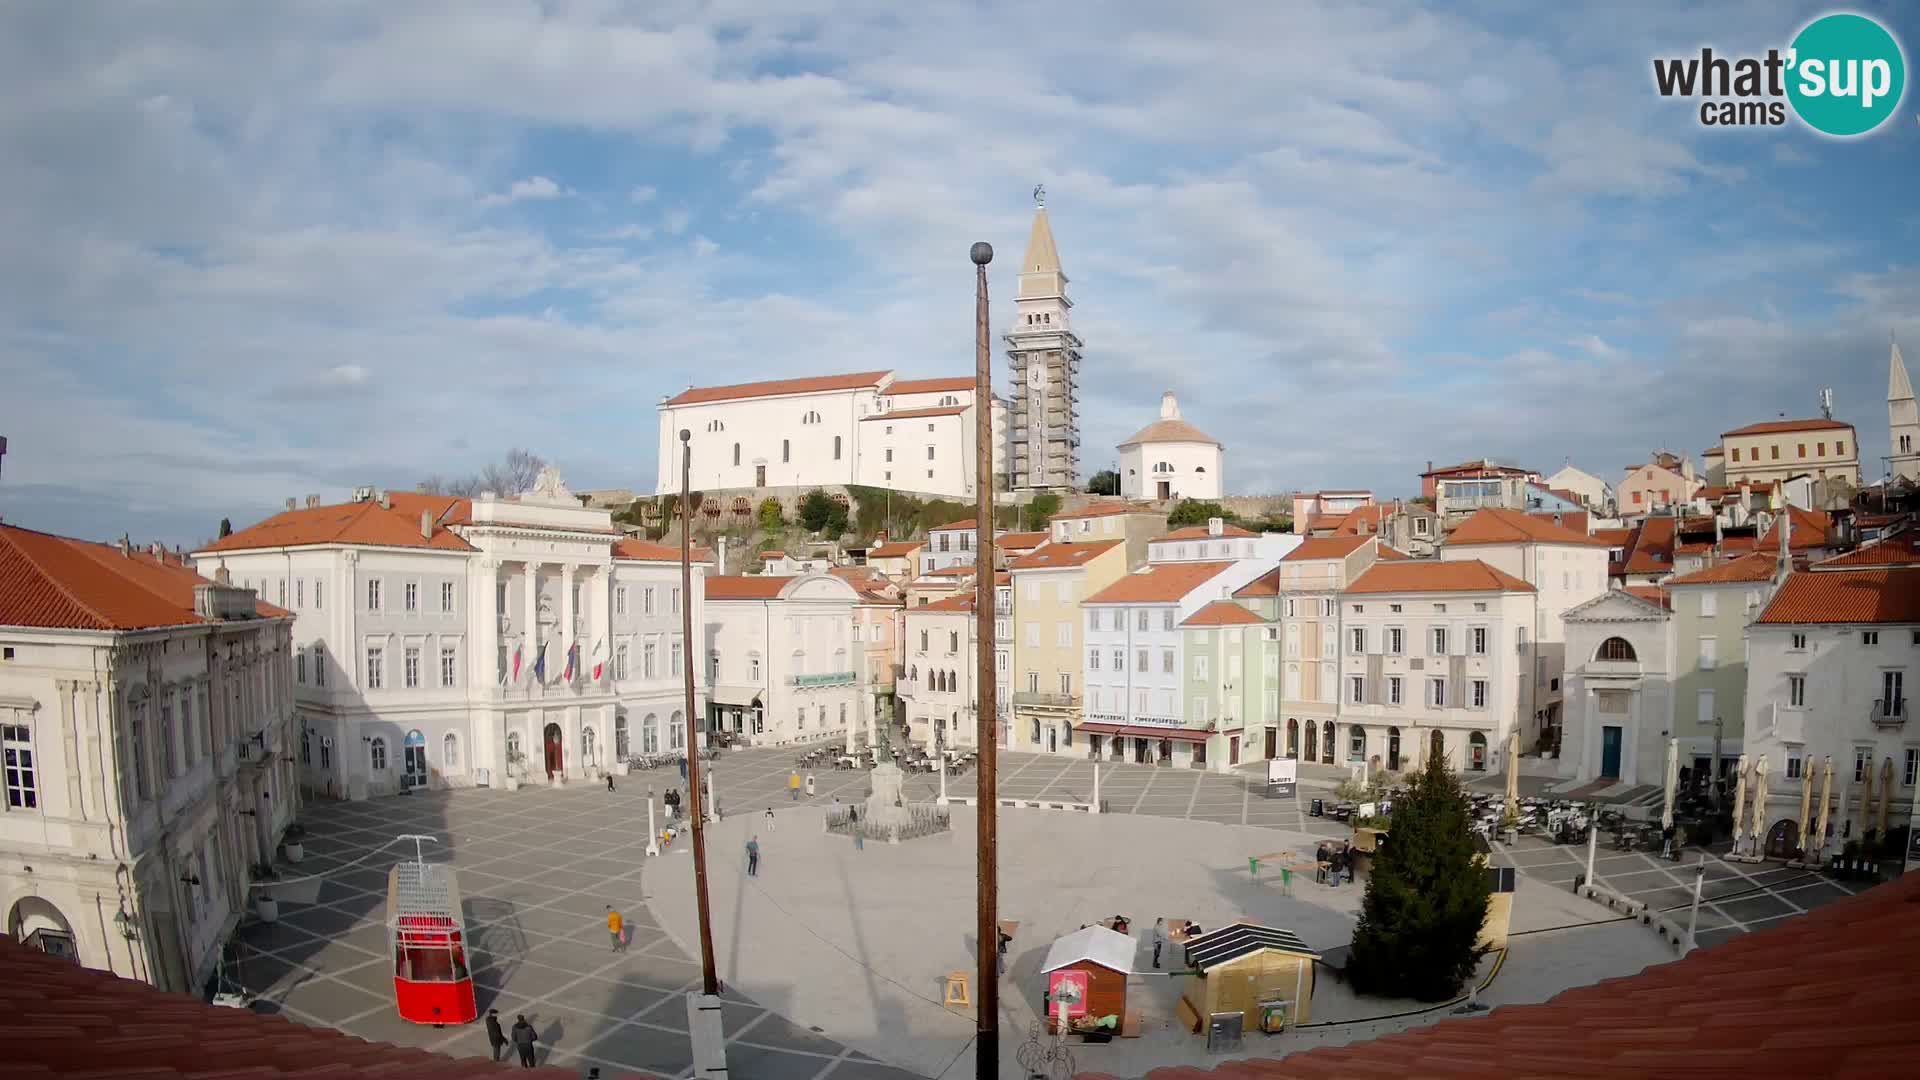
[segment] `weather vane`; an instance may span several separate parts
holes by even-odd
[[[1033,197],[1037,208],[1044,208],[1045,192],[1044,184],[1037,184],[1033,189]]]

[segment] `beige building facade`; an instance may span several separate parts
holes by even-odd
[[[1737,487],[1744,482],[1756,485],[1808,474],[1820,480],[1841,479],[1856,486],[1861,482],[1856,432],[1852,424],[1828,418],[1807,419],[1767,421],[1725,432],[1720,445],[1724,453],[1725,485]]]

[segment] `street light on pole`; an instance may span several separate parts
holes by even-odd
[[[994,254],[990,245],[979,241],[971,246],[970,257],[976,268],[976,381],[974,390],[976,523],[975,621],[977,642],[976,733],[979,755],[977,814],[977,1004],[975,1077],[979,1080],[995,1080],[998,1075],[998,1009],[997,826],[997,739],[994,728],[995,674],[992,651],[984,646],[993,639],[994,568],[992,563],[994,494],[992,459],[991,394],[987,268]]]

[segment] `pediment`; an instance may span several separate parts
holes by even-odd
[[[1636,621],[1661,621],[1669,618],[1671,614],[1666,608],[1622,590],[1615,589],[1568,610],[1562,616],[1567,621],[1605,622]]]

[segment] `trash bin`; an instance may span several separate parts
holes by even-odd
[[[1573,881],[1572,888],[1573,892],[1578,893],[1586,883],[1586,875],[1583,873],[1577,874]]]
[[[1309,816],[1314,817],[1323,817],[1325,812],[1324,803],[1323,799],[1315,798],[1310,801],[1309,812]]]

